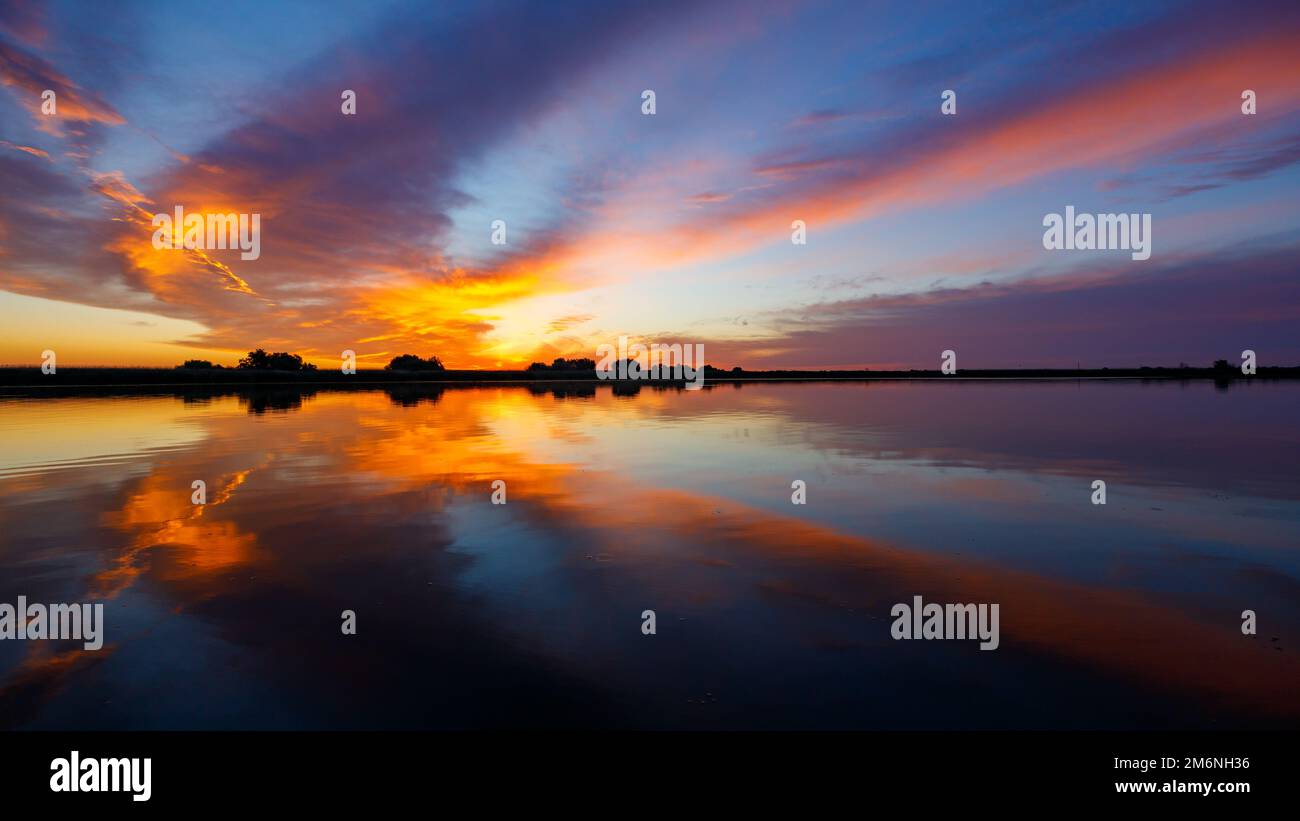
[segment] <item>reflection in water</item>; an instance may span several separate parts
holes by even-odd
[[[183,394],[0,399],[0,601],[106,601],[106,648],[96,653],[56,642],[0,642],[0,727],[55,728],[628,726],[635,727],[1298,727],[1300,584],[1299,436],[1293,422],[1300,385],[1255,383],[1220,392],[1212,383],[913,383],[725,385],[695,392],[659,387],[630,391],[589,383],[480,387],[389,385],[369,390],[187,391]],[[1002,647],[982,653],[974,642],[893,642],[889,609],[919,594],[928,601],[999,603]],[[1255,609],[1261,634],[1242,636],[1239,616]],[[1108,482],[1108,505],[1090,504],[1092,480]],[[358,635],[341,635],[341,611],[357,611]],[[658,634],[641,635],[641,611],[656,610]],[[808,505],[791,505],[792,480],[807,482]],[[491,505],[491,483],[507,482],[508,505]],[[206,482],[207,504],[191,504],[191,484]]]

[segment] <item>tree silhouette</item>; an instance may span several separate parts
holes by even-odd
[[[385,369],[391,371],[422,371],[426,372],[439,371],[444,371],[445,367],[439,358],[435,356],[431,356],[425,359],[413,354],[403,354],[393,358]]]
[[[240,359],[237,368],[242,369],[292,371],[313,371],[317,369],[315,365],[304,361],[300,355],[283,352],[268,353],[264,349],[259,348]]]

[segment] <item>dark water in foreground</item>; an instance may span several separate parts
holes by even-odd
[[[91,653],[76,643],[0,640],[0,728],[431,728],[450,727],[919,728],[1300,727],[1300,384],[1121,383],[989,383],[730,384],[700,392],[650,391],[559,396],[519,387],[0,400],[0,603],[106,601],[106,647]],[[974,641],[893,641],[890,608],[917,595],[934,602],[999,603],[1000,648],[982,652]],[[1242,610],[1257,612],[1259,635],[1241,635]],[[357,612],[358,635],[341,635],[342,610]],[[1091,505],[1093,479],[1106,480],[1108,505]],[[790,504],[793,480],[807,482],[808,505]],[[657,611],[657,635],[641,634],[644,609]],[[193,480],[207,482],[207,505],[191,504]],[[495,479],[507,482],[507,505],[490,504]]]

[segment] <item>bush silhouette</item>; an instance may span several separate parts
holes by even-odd
[[[313,371],[317,369],[315,365],[304,361],[300,355],[283,352],[269,353],[259,348],[240,359],[237,368],[242,369],[292,371]]]
[[[391,371],[444,371],[445,367],[439,358],[435,356],[431,356],[426,359],[410,354],[402,354],[392,359],[385,369]]]
[[[538,362],[531,363],[526,370],[531,372],[565,370],[594,370],[596,366],[595,361],[589,358],[582,358],[566,359],[558,356],[550,365]]]

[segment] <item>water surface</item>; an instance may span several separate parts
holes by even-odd
[[[106,602],[107,642],[98,653],[62,642],[0,641],[0,728],[456,728],[465,727],[886,728],[1300,727],[1300,436],[1300,384],[1094,381],[1037,383],[942,382],[749,384],[616,393],[605,386],[417,387],[0,398],[0,601]],[[934,602],[999,603],[1001,647],[984,652],[972,641],[893,641],[890,608],[917,595]],[[1256,611],[1259,635],[1241,635],[1241,612]],[[358,635],[341,634],[341,611],[356,611]],[[792,481],[807,483],[807,505],[791,504]],[[643,636],[641,613],[655,610],[658,633]],[[1107,482],[1107,505],[1091,504],[1095,479]],[[207,504],[192,504],[192,481],[206,482]],[[492,505],[493,481],[506,482],[507,504]]]

